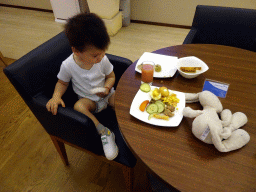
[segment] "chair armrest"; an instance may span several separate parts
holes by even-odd
[[[36,117],[40,122],[48,133],[52,135],[56,136],[71,143],[88,150],[96,154],[100,155],[104,155],[100,136],[97,131],[91,119],[85,115],[75,110],[71,107],[64,107],[59,106],[57,115],[52,115],[52,113],[48,112],[46,108],[46,104],[50,98],[42,94],[37,94],[33,99],[32,103],[33,112]],[[104,125],[110,128],[113,133],[114,131],[116,144],[118,145],[119,150],[119,154],[114,161],[118,162],[125,165],[129,167],[135,167],[137,160],[129,149],[124,140],[118,126],[114,111],[106,109],[96,115]]]
[[[126,58],[110,54],[106,54],[106,55],[111,62],[115,63],[119,63],[123,66],[129,67],[133,62],[130,60]]]
[[[114,72],[116,77],[116,79],[114,87],[115,89],[122,75],[125,71],[133,62],[130,60],[129,59],[118,56],[113,55],[109,54],[106,54],[106,55],[112,64],[114,68]]]
[[[191,29],[185,39],[183,43],[184,44],[191,44],[195,43],[195,38],[198,30],[194,28],[191,28]]]
[[[65,107],[59,106],[57,115],[52,115],[52,113],[47,111],[46,107],[46,103],[51,99],[42,94],[38,94],[33,98],[31,106],[33,112],[36,117],[40,122],[48,133],[52,135],[57,136],[69,142],[91,151],[97,154],[102,155],[103,153],[100,136],[99,135],[92,120],[85,115],[75,110],[71,107]]]

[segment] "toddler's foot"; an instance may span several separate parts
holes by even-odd
[[[115,137],[114,133],[108,130],[107,133],[108,131],[108,133],[101,136],[102,144],[103,144],[103,148],[105,155],[108,160],[112,160],[116,158],[118,154],[118,148],[115,142]]]

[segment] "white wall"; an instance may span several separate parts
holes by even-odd
[[[131,0],[131,19],[135,20],[148,21],[162,23],[190,26],[191,26],[194,15],[195,9],[198,4],[205,5],[213,5],[244,8],[256,9],[256,0],[214,0],[216,1],[210,0]],[[52,10],[50,0],[7,0],[0,0],[0,3],[30,7],[46,9]]]
[[[148,21],[155,22],[172,24],[181,25],[191,26],[195,11],[196,6],[200,4],[201,5],[210,5],[225,6],[232,7],[245,8],[256,9],[256,0],[214,0],[216,1],[210,0],[131,0],[131,19],[136,20]]]
[[[52,10],[50,0],[0,0],[0,3],[5,4],[20,6],[36,8]]]

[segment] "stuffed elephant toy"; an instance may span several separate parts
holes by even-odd
[[[190,93],[185,93],[186,103],[198,102],[198,100],[203,107],[203,110],[194,110],[189,107],[185,107],[183,111],[184,117],[195,118],[192,124],[192,132],[196,138],[208,144],[212,144],[216,147],[218,151],[223,152],[227,152],[235,150],[240,148],[244,146],[249,142],[250,138],[249,134],[244,130],[239,128],[245,125],[248,120],[246,115],[241,112],[237,112],[232,114],[230,110],[228,109],[223,110],[223,107],[218,97],[212,93],[208,91],[204,91],[196,94]]]

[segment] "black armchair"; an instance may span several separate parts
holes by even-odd
[[[123,170],[128,191],[131,191],[133,182],[133,168],[137,161],[127,146],[120,132],[114,111],[109,107],[96,115],[100,122],[109,128],[115,135],[115,139],[119,149],[119,154],[113,161],[109,161],[104,157],[104,153],[102,148],[101,139],[97,132],[92,120],[83,114],[74,110],[72,105],[77,101],[77,97],[72,88],[71,83],[63,97],[66,107],[64,108],[59,106],[57,115],[55,116],[46,110],[46,104],[52,96],[57,79],[57,75],[59,71],[62,61],[66,59],[72,52],[64,32],[62,32],[44,43],[4,69],[4,72],[36,117],[50,136],[64,163],[68,166],[68,161],[64,143],[83,150],[107,162],[121,166]],[[113,64],[116,77],[115,87],[123,73],[132,62],[128,59],[108,54],[106,54],[112,64]]]
[[[147,171],[147,176],[151,186],[152,192],[179,192],[179,191],[171,186],[168,186],[163,182],[155,176],[148,172]]]
[[[250,9],[235,8],[225,7],[211,6],[197,5],[191,29],[184,41],[183,44],[214,44],[231,46],[248,50],[252,51],[256,51],[256,10]]]

